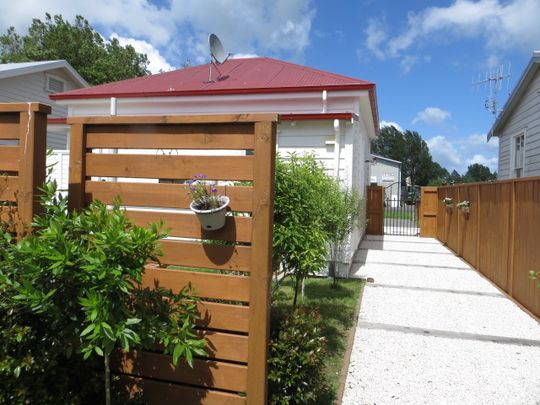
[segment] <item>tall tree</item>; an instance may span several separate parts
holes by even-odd
[[[372,144],[372,153],[403,162],[402,163],[402,175],[403,183],[409,176],[412,184],[424,186],[438,178],[447,174],[446,170],[434,162],[428,148],[426,143],[417,132],[407,130],[403,132],[392,126],[382,128],[379,136]]]
[[[496,180],[497,177],[495,173],[492,173],[488,167],[484,165],[477,163],[468,166],[467,171],[463,177],[464,182],[480,182],[485,181]]]
[[[94,30],[87,20],[78,14],[73,24],[63,19],[61,15],[52,16],[47,13],[44,21],[34,18],[27,34],[22,36],[17,33],[14,27],[10,27],[5,34],[0,36],[0,63],[66,59],[89,83],[94,85],[141,76],[148,74],[148,60],[146,55],[137,53],[131,45],[121,46],[116,38],[107,43],[100,34]]]

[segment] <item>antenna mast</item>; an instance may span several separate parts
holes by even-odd
[[[507,80],[507,92],[509,89],[509,81],[511,65],[509,61],[506,73],[503,65],[501,65],[497,68],[488,70],[483,79],[479,76],[477,80],[472,79],[472,86],[475,87],[482,85],[489,88],[489,95],[486,97],[484,105],[487,111],[495,116],[503,110],[497,107],[498,99],[498,92],[501,91],[504,80]]]

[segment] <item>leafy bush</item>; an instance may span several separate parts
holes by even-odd
[[[102,203],[94,202],[80,213],[67,213],[67,201],[61,197],[56,197],[56,186],[50,183],[46,189],[43,214],[35,218],[35,233],[6,249],[0,263],[0,403],[93,403],[100,387],[93,377],[96,359],[103,358],[108,378],[108,356],[118,345],[126,350],[134,347],[153,347],[157,342],[165,347],[165,352],[173,355],[174,362],[183,357],[190,363],[194,354],[203,354],[204,340],[200,339],[192,332],[193,322],[197,317],[195,301],[186,289],[177,294],[162,288],[154,290],[142,289],[140,285],[145,262],[156,255],[156,242],[164,236],[157,225],[145,229],[131,224],[117,203],[110,209]],[[90,359],[89,364],[82,364],[83,359]],[[8,232],[2,238],[9,240]],[[106,378],[106,388],[110,380]]]
[[[321,332],[321,319],[317,311],[299,308],[285,317],[274,310],[274,315],[269,358],[269,403],[282,405],[295,404],[306,404],[314,402],[327,391],[328,386],[325,380],[324,364],[323,360],[325,352],[326,341]]]

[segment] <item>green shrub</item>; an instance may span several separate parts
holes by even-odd
[[[273,311],[273,322],[269,359],[269,403],[281,405],[313,403],[329,389],[325,379],[324,358],[326,341],[321,332],[321,322],[320,315],[315,311],[300,308],[285,316],[277,311]]]
[[[156,242],[164,236],[157,225],[147,228],[133,226],[117,203],[111,209],[99,202],[94,202],[80,213],[67,213],[66,200],[56,196],[55,184],[49,184],[46,189],[43,214],[35,218],[35,233],[7,248],[0,261],[0,403],[93,403],[103,385],[94,379],[95,360],[104,359],[106,377],[104,386],[108,388],[109,378],[108,356],[117,346],[127,350],[133,347],[153,347],[157,343],[163,345],[166,353],[172,354],[174,363],[181,357],[191,363],[194,354],[203,354],[204,341],[192,333],[193,321],[197,318],[196,303],[187,289],[176,294],[162,288],[154,290],[142,289],[140,285],[145,262],[156,255]],[[2,236],[8,241],[8,233]],[[82,358],[90,360],[85,364]]]

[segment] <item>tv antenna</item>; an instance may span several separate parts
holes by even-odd
[[[498,92],[502,90],[504,80],[508,81],[505,89],[509,90],[509,81],[511,66],[510,61],[505,74],[505,68],[502,64],[497,68],[488,70],[483,79],[479,76],[478,80],[472,79],[472,86],[474,87],[483,85],[489,89],[489,93],[485,100],[485,109],[495,116],[503,110],[497,107],[498,99]]]
[[[232,53],[225,54],[224,48],[218,36],[212,33],[208,37],[209,48],[210,52],[209,75],[208,83],[213,83],[212,76],[212,65],[219,72],[218,80],[226,78],[227,77],[222,77],[221,71],[219,70],[218,66],[224,64],[228,60]]]

